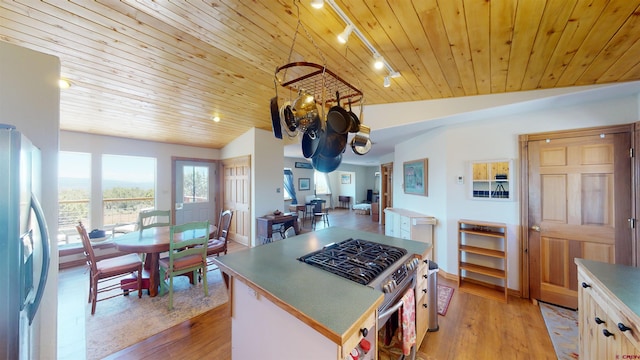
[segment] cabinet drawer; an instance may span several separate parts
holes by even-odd
[[[411,232],[408,230],[401,229],[400,234],[400,238],[404,239],[411,240]]]
[[[411,223],[411,219],[408,217],[402,216],[400,222],[400,227],[403,231],[404,230],[410,231]]]
[[[363,337],[360,329],[366,328],[370,331],[376,331],[375,327],[376,323],[377,311],[374,311],[361,323],[357,326],[357,331],[352,336],[347,339],[342,347],[342,353],[341,355],[344,360],[349,354],[359,343]],[[372,351],[376,349],[374,348]]]

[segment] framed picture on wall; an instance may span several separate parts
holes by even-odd
[[[342,174],[341,177],[341,184],[350,184],[351,182],[351,175],[349,174]]]
[[[305,162],[295,162],[295,168],[309,169],[313,169],[313,167],[311,163]]]
[[[428,194],[428,158],[416,160],[403,163],[403,182],[404,192],[407,194],[413,194],[427,196]]]
[[[310,178],[299,178],[298,181],[298,190],[310,190]]]

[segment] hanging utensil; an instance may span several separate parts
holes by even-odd
[[[349,114],[345,109],[340,106],[340,98],[339,93],[340,92],[336,91],[336,105],[331,107],[327,114],[327,126],[337,133],[342,134],[346,134],[349,130],[351,124],[351,120]]]

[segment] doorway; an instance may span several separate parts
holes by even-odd
[[[386,163],[381,165],[381,184],[379,204],[379,208],[380,224],[385,225],[386,218],[384,210],[385,209],[393,206],[393,163]]]
[[[633,125],[615,126],[520,136],[521,170],[521,189],[522,199],[521,210],[523,261],[522,296],[571,308],[577,308],[577,269],[573,259],[582,258],[611,263],[632,265],[633,261],[632,250],[633,229],[629,225],[629,219],[633,219],[632,206],[632,169],[633,163],[629,156],[632,145]]]
[[[218,187],[216,179],[217,169],[217,162],[212,160],[172,158],[172,184],[174,184],[172,192],[172,223],[177,224],[182,224],[195,221],[208,221],[212,224],[216,224],[218,212],[216,198]]]

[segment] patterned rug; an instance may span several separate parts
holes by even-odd
[[[204,290],[201,283],[192,286],[186,276],[180,276],[174,279],[174,310],[168,311],[168,293],[164,296],[150,297],[144,292],[142,298],[138,298],[137,293],[133,293],[128,296],[120,296],[97,303],[95,315],[91,316],[91,304],[86,304],[86,338],[87,360],[99,359],[132,345],[173,326],[220,305],[228,301],[228,295],[220,271],[214,270],[207,273],[209,297],[204,297]]]
[[[578,350],[579,333],[578,326],[578,315],[577,311],[571,310],[545,303],[539,302],[540,309],[551,339],[557,356],[559,360],[579,359]]]
[[[446,315],[449,305],[453,295],[454,289],[448,286],[444,285],[438,285],[438,314],[443,316]]]

